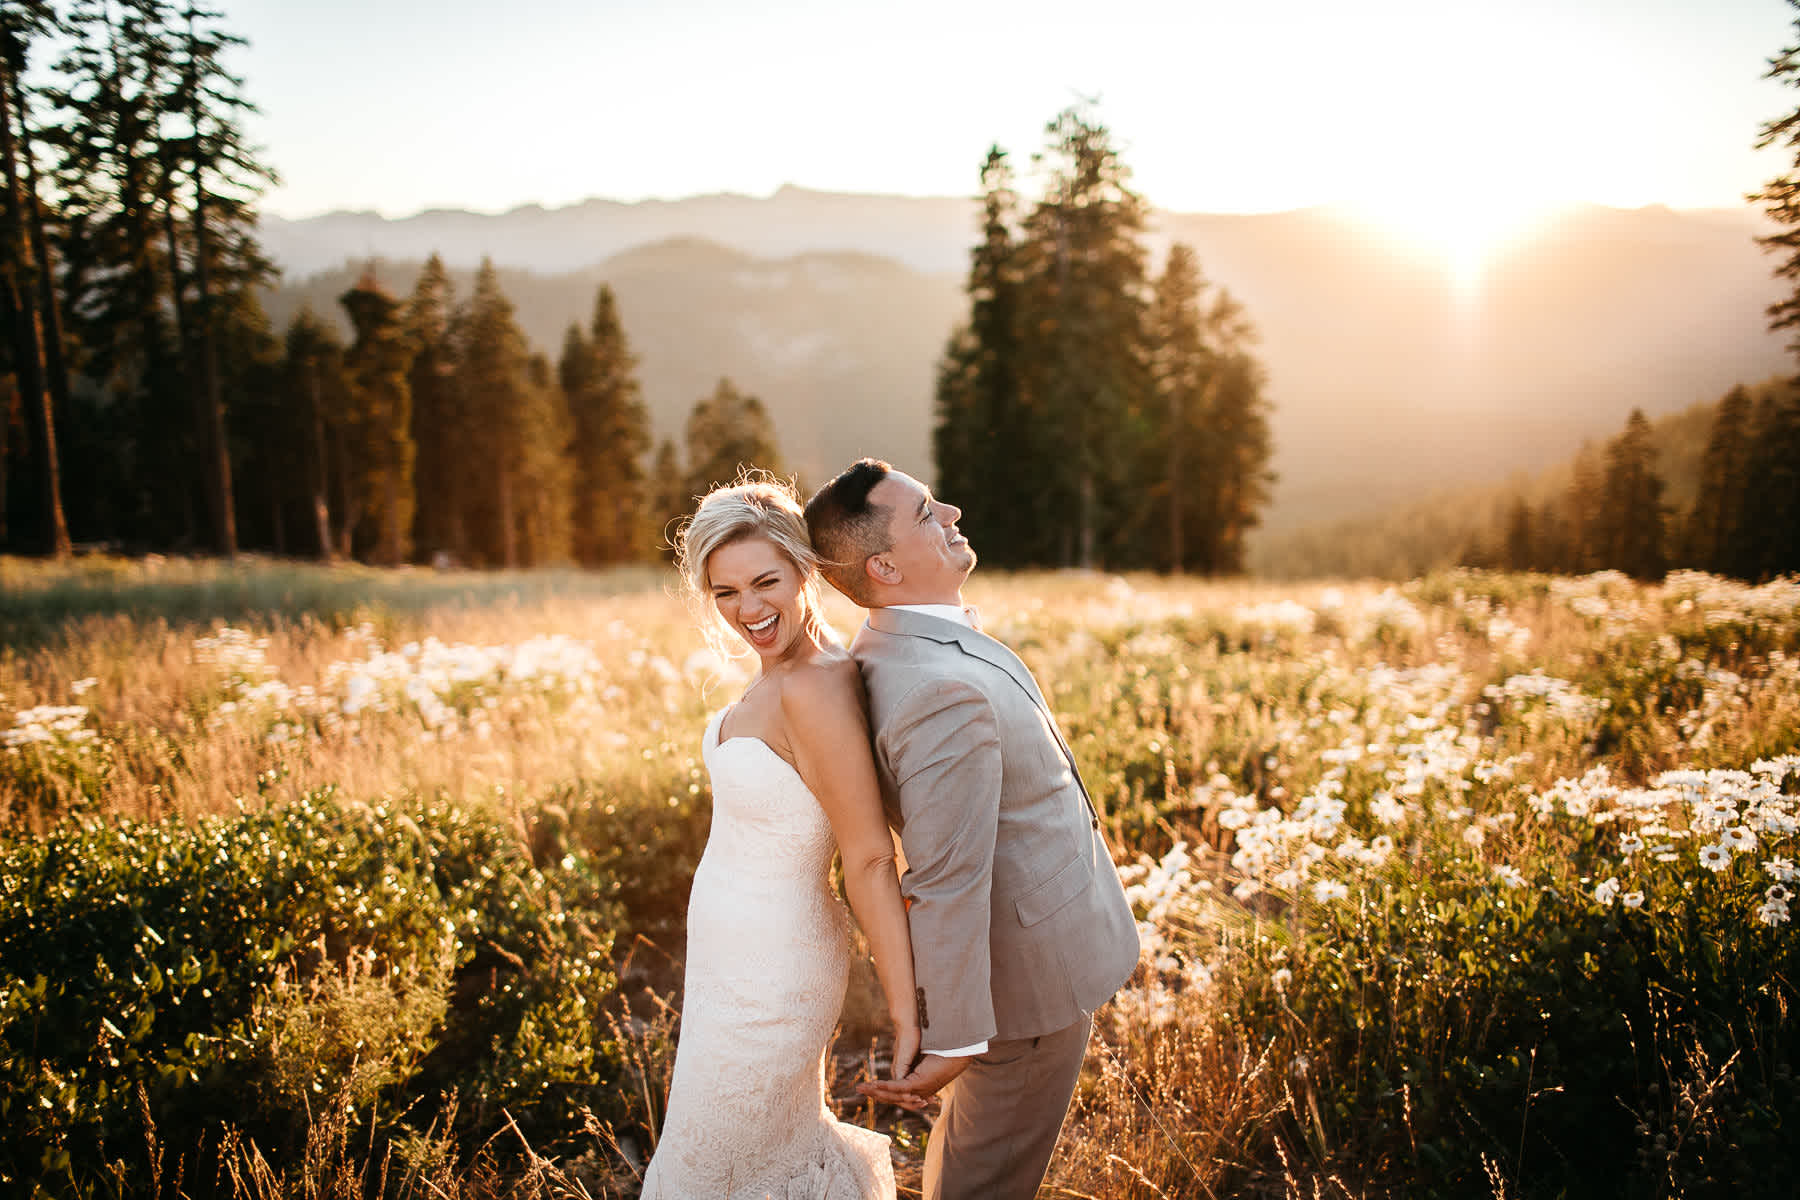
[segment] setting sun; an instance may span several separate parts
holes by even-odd
[[[1355,220],[1394,244],[1398,249],[1441,259],[1459,296],[1475,292],[1491,262],[1519,239],[1535,230],[1556,207],[1548,201],[1526,195],[1479,191],[1449,196],[1438,190],[1411,190],[1358,200],[1349,206]]]

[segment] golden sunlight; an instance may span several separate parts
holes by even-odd
[[[1523,190],[1510,192],[1495,189],[1493,180],[1483,180],[1481,186],[1460,194],[1447,194],[1436,188],[1411,188],[1363,198],[1349,206],[1356,221],[1402,249],[1441,259],[1457,296],[1468,299],[1478,292],[1487,269],[1505,251],[1539,227],[1556,206]]]

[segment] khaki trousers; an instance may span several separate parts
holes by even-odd
[[[945,1089],[942,1109],[929,1137],[923,1175],[923,1200],[1031,1200],[1043,1180],[1079,1077],[1092,1026],[1091,1015],[1064,1029],[1035,1038],[989,1042],[989,1048]]]

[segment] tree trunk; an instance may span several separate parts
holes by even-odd
[[[499,473],[499,513],[503,563],[508,569],[516,568],[518,564],[516,524],[514,514],[513,483],[511,470],[503,466]]]
[[[30,241],[26,234],[28,210],[19,175],[11,99],[13,94],[12,65],[18,58],[12,34],[0,32],[0,163],[3,163],[10,221],[6,234],[16,242],[5,256],[4,277],[0,282],[0,315],[12,331],[16,376],[30,433],[44,520],[42,539],[46,550],[59,559],[71,555],[71,544],[62,505],[52,397],[46,385],[43,332],[37,308],[18,272],[35,273]]]
[[[1183,489],[1181,447],[1184,437],[1180,382],[1173,382],[1170,386],[1169,438],[1168,451],[1169,555],[1169,568],[1172,574],[1182,574],[1184,556],[1182,518]]]
[[[194,196],[193,221],[195,244],[194,278],[197,291],[197,319],[194,338],[200,377],[201,438],[209,499],[213,509],[215,545],[227,559],[236,559],[237,546],[231,466],[216,352],[216,299],[210,290],[210,234],[207,224],[203,174],[198,158],[198,124],[200,117],[197,107],[193,114],[196,132],[196,158],[193,170]]]
[[[403,533],[398,515],[398,471],[391,463],[384,477],[383,556],[388,566],[398,566],[403,562],[402,548]]]
[[[39,197],[24,96],[16,75],[11,79],[13,107],[21,130],[16,151],[23,169],[24,189],[29,209],[27,230],[37,270],[37,298],[44,340],[46,377],[53,412],[67,417],[70,410],[70,377],[64,349],[64,330],[60,315],[60,303],[56,292],[55,265],[44,228],[44,207]]]
[[[308,363],[308,385],[311,413],[311,452],[309,464],[309,486],[316,530],[319,554],[322,560],[330,563],[335,557],[331,533],[329,504],[327,497],[326,449],[325,428],[320,390],[319,366],[316,358]]]
[[[334,441],[336,452],[337,478],[339,486],[339,504],[338,557],[347,561],[353,558],[353,528],[360,514],[357,507],[353,502],[353,483],[351,477],[351,466],[343,430],[340,426],[335,432]]]

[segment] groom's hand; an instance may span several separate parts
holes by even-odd
[[[918,1059],[909,1073],[892,1081],[875,1080],[857,1085],[859,1092],[874,1099],[916,1111],[924,1107],[927,1101],[967,1069],[972,1059],[968,1057],[945,1057],[927,1053]]]

